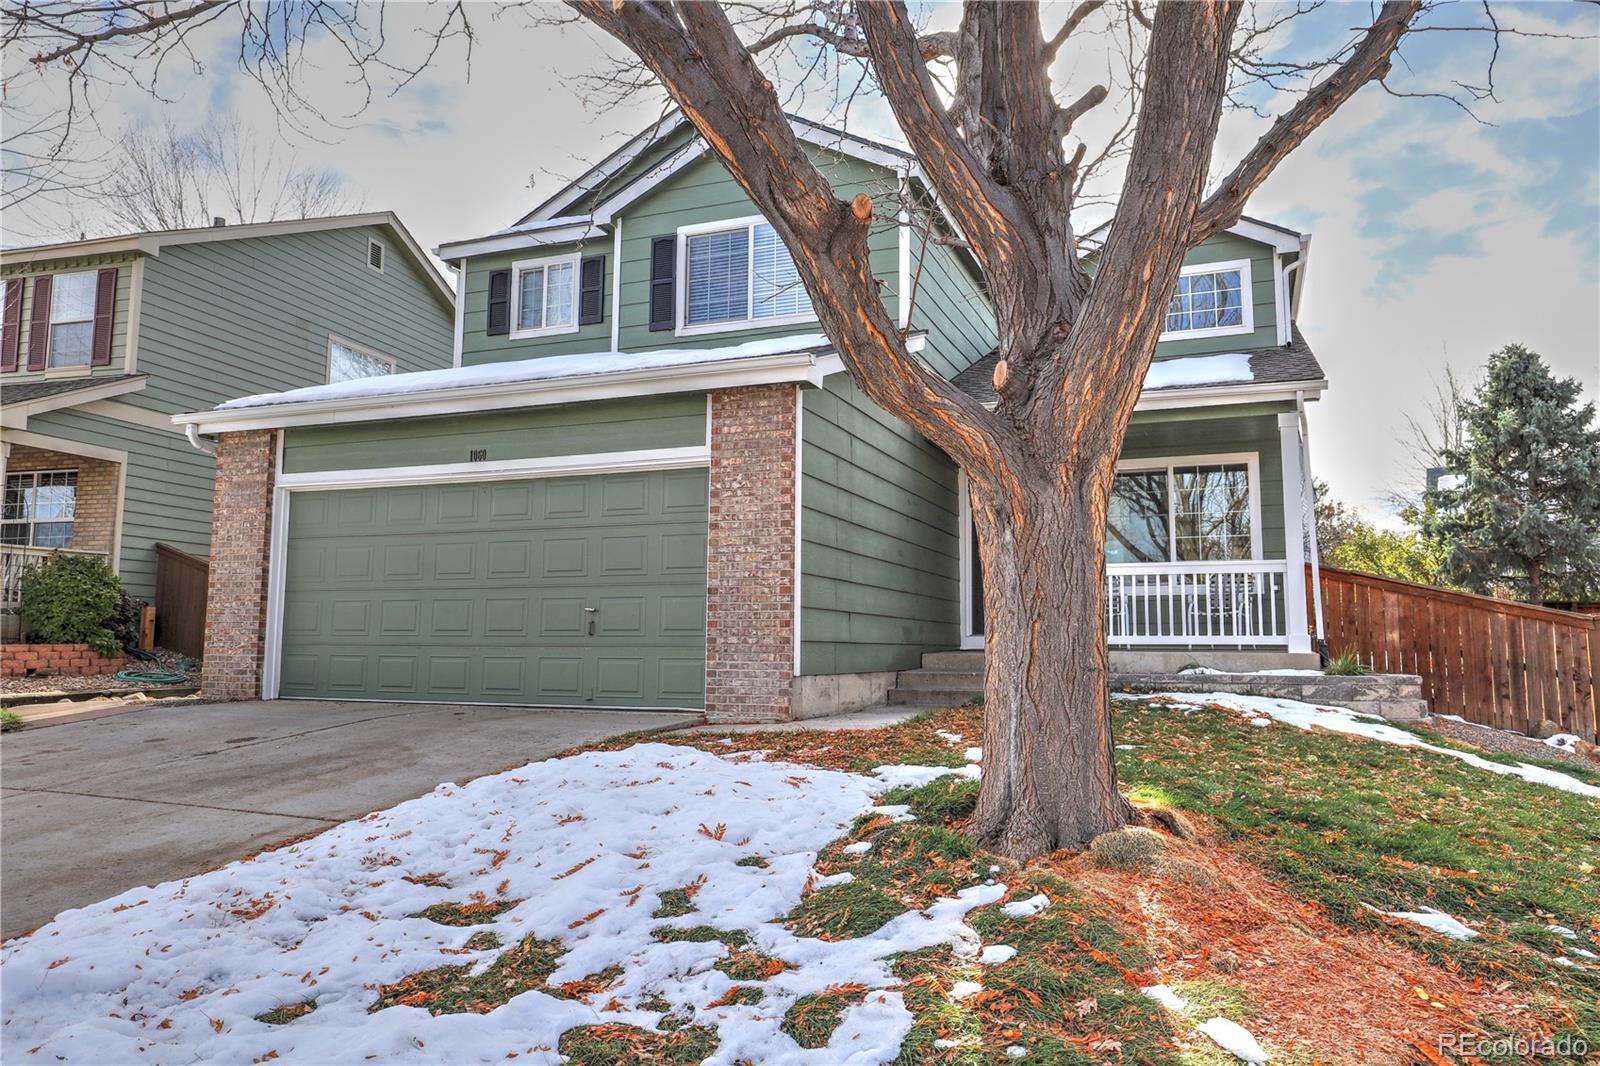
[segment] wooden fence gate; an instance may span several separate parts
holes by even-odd
[[[1596,674],[1600,659],[1600,617],[1522,604],[1322,566],[1320,570],[1325,634],[1332,655],[1351,651],[1377,672],[1420,674],[1424,695],[1434,713],[1461,715],[1465,720],[1533,735],[1545,719],[1556,723],[1562,730],[1598,744]]]
[[[159,646],[198,660],[203,652],[209,568],[208,561],[166,544],[157,543],[157,557],[155,602],[156,612],[156,642]]]

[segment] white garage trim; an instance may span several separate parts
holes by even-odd
[[[267,582],[267,614],[262,667],[262,699],[278,699],[281,676],[282,628],[285,597],[289,516],[294,492],[368,488],[410,484],[447,484],[708,467],[710,460],[709,442],[704,446],[560,456],[515,460],[406,466],[358,470],[287,474],[283,473],[284,432],[277,434]]]

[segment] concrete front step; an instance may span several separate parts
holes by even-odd
[[[887,701],[893,705],[924,707],[955,707],[967,703],[981,694],[981,685],[978,689],[892,688],[887,694]]]
[[[901,672],[898,676],[895,687],[909,689],[936,689],[981,692],[984,687],[984,675],[980,672],[963,672],[924,669]]]
[[[946,651],[926,653],[922,656],[922,668],[928,670],[949,671],[980,674],[984,671],[985,653],[981,650],[968,650],[966,651]]]

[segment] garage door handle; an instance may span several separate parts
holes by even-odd
[[[591,636],[595,635],[595,615],[598,609],[594,607],[584,607],[583,610],[589,616],[587,620],[587,635]]]

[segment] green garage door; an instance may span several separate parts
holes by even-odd
[[[281,696],[596,706],[703,706],[706,590],[707,473],[693,470],[444,485],[294,493],[290,507],[280,686]]]

